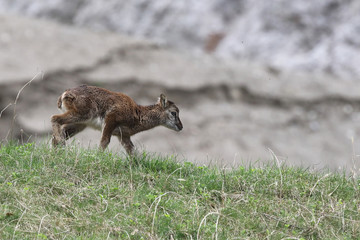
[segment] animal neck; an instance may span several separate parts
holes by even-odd
[[[159,108],[159,106],[157,105],[151,105],[147,106],[139,106],[139,124],[138,131],[142,131],[147,130],[153,128],[162,124],[161,119]]]

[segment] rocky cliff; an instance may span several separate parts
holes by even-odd
[[[228,58],[245,59],[262,63],[278,70],[298,70],[310,72],[325,72],[341,78],[348,83],[360,78],[359,64],[360,38],[360,2],[355,0],[328,0],[324,1],[300,0],[293,1],[283,0],[272,1],[264,0],[208,0],[204,1],[194,0],[175,1],[169,0],[133,0],[129,1],[109,0],[105,2],[94,0],[57,0],[53,1],[35,0],[31,1],[15,0],[0,0],[0,12],[7,13],[16,13],[56,20],[63,23],[100,30],[109,30],[149,39],[178,48],[199,53],[204,52],[211,52],[217,56]]]
[[[330,75],[301,73],[284,70],[279,71],[265,64],[220,59],[205,55],[197,56],[167,47],[156,43],[107,32],[94,32],[48,22],[4,15],[0,17],[0,109],[6,109],[2,111],[0,131],[1,138],[9,138],[9,130],[12,125],[13,135],[24,141],[35,139],[49,139],[50,127],[49,119],[52,114],[57,113],[56,100],[63,90],[83,83],[101,86],[117,91],[125,92],[141,104],[153,104],[162,91],[179,106],[184,129],[181,133],[176,133],[164,128],[159,128],[139,134],[135,138],[135,143],[138,148],[160,153],[177,154],[178,158],[208,164],[236,165],[246,162],[266,161],[272,158],[267,148],[273,149],[280,160],[289,164],[309,166],[319,168],[326,166],[335,169],[342,168],[351,169],[359,163],[351,148],[359,149],[357,138],[360,134],[360,114],[359,110],[360,92],[355,88]],[[86,146],[97,146],[101,132],[88,131],[79,135],[77,139]],[[14,125],[14,105],[8,105],[14,102],[19,89],[40,71],[44,71],[44,75],[38,74],[35,80],[23,89],[17,101]],[[115,138],[111,143],[113,150],[122,150]],[[351,137],[355,137],[354,146],[351,142]]]

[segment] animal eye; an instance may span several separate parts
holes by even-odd
[[[176,117],[176,112],[171,112],[172,116]]]

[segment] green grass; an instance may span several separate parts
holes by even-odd
[[[73,146],[53,150],[47,146],[3,144],[0,149],[0,239],[360,239],[360,180],[338,173],[313,172],[308,170],[283,166],[279,169],[275,164],[261,167],[241,167],[225,171],[215,167],[197,166],[189,162],[179,163],[172,157],[161,157],[144,154],[133,159],[125,158],[114,153],[83,149]]]

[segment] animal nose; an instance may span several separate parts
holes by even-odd
[[[181,122],[180,121],[177,125],[179,131],[183,129],[183,126]]]

